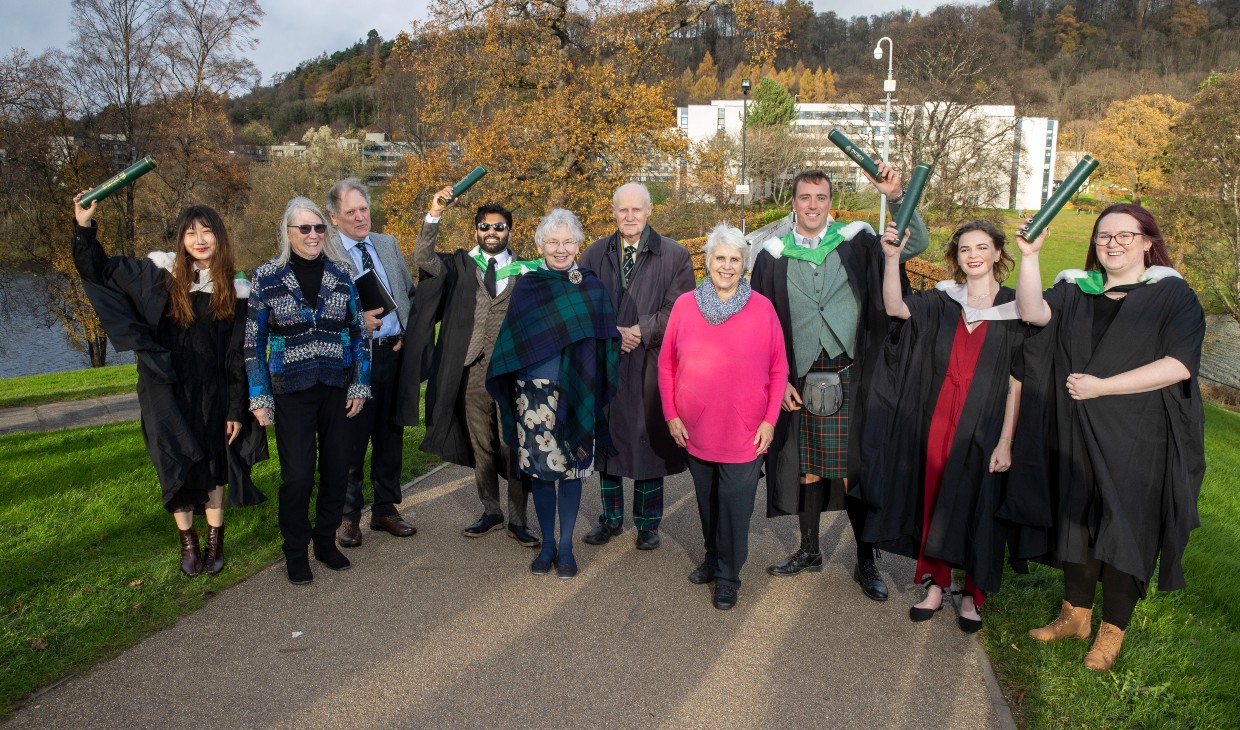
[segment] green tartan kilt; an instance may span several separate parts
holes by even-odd
[[[824,478],[846,478],[848,470],[848,433],[850,402],[852,359],[845,354],[835,358],[829,358],[824,350],[820,350],[818,358],[810,368],[810,372],[839,371],[843,394],[842,404],[837,412],[828,416],[812,415],[802,406],[799,436],[799,454],[802,473],[815,474]]]

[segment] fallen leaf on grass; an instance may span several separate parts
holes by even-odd
[[[13,614],[19,613],[23,610],[25,606],[24,602],[19,601],[13,605],[13,606],[8,613]]]
[[[137,579],[130,581],[128,585],[131,587],[135,587],[140,585],[144,582],[143,581],[142,579]]]
[[[42,637],[36,637],[30,641],[32,648],[39,650],[44,650],[48,649],[48,644],[46,640]]]
[[[138,610],[143,607],[143,603],[144,602],[140,601],[135,603],[130,606],[131,610]]]
[[[83,587],[81,591],[83,594],[87,594],[92,592],[92,588],[88,586],[89,587]]]

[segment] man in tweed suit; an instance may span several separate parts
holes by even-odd
[[[451,187],[446,187],[434,195],[414,250],[414,262],[420,273],[414,296],[415,322],[411,329],[412,348],[404,372],[406,385],[397,416],[405,424],[418,423],[416,384],[426,379],[426,434],[420,449],[451,463],[472,467],[483,510],[481,517],[462,531],[466,537],[480,537],[504,526],[505,518],[500,501],[499,478],[504,475],[508,484],[508,535],[526,547],[538,547],[541,541],[525,526],[530,487],[511,468],[511,455],[500,434],[497,405],[485,389],[486,373],[516,278],[528,268],[509,248],[513,214],[498,203],[479,206],[474,219],[474,247],[443,254],[436,250],[441,215],[450,207]]]
[[[356,277],[372,269],[397,303],[397,309],[380,318],[381,309],[364,312],[365,322],[370,331],[372,404],[349,423],[351,443],[343,519],[336,537],[342,547],[356,547],[363,541],[359,523],[363,503],[362,482],[367,445],[373,445],[370,479],[374,492],[370,523],[371,530],[387,532],[398,537],[412,536],[417,530],[403,519],[397,507],[401,500],[401,474],[403,450],[403,428],[393,418],[400,370],[403,335],[410,313],[409,295],[413,282],[396,239],[391,236],[371,232],[370,197],[367,187],[356,177],[338,182],[329,192],[326,203],[328,214],[353,265]]]

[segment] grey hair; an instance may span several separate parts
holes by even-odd
[[[618,188],[613,195],[613,208],[617,205],[620,197],[624,192],[629,191],[636,190],[641,192],[647,209],[652,207],[652,199],[648,188],[643,184],[635,182],[630,182],[622,185]]]
[[[368,187],[357,177],[350,177],[339,182],[332,187],[327,195],[326,206],[329,213],[334,216],[339,216],[341,212],[340,207],[341,200],[346,193],[351,190],[359,192],[364,198],[368,206],[372,203]]]
[[[323,237],[324,254],[328,259],[344,268],[351,274],[355,273],[353,265],[338,236],[328,219],[313,201],[303,196],[298,196],[289,201],[282,217],[278,238],[279,252],[273,261],[280,266],[287,264],[290,258],[291,246],[288,230],[294,215],[299,211],[307,211],[315,215],[328,227]]]
[[[745,272],[751,268],[750,256],[751,245],[740,230],[725,222],[717,225],[711,230],[703,247],[704,257],[704,265],[707,265],[715,249],[721,244],[736,249],[742,256]]]
[[[579,245],[584,243],[585,235],[584,230],[580,221],[575,214],[565,208],[555,208],[542,218],[534,234],[535,245],[541,248],[547,235],[564,227],[577,241]]]

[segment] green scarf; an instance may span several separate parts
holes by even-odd
[[[497,281],[526,273],[539,267],[542,263],[544,259],[526,260],[514,260],[509,264],[497,268],[496,273]],[[482,271],[486,271],[488,264],[488,258],[480,252],[470,256],[478,265]]]
[[[840,231],[846,224],[837,222],[831,224],[824,233],[817,247],[812,249],[796,243],[795,233],[790,232],[782,240],[784,247],[781,253],[781,257],[803,260],[821,266],[828,255],[838,247],[845,240]]]

